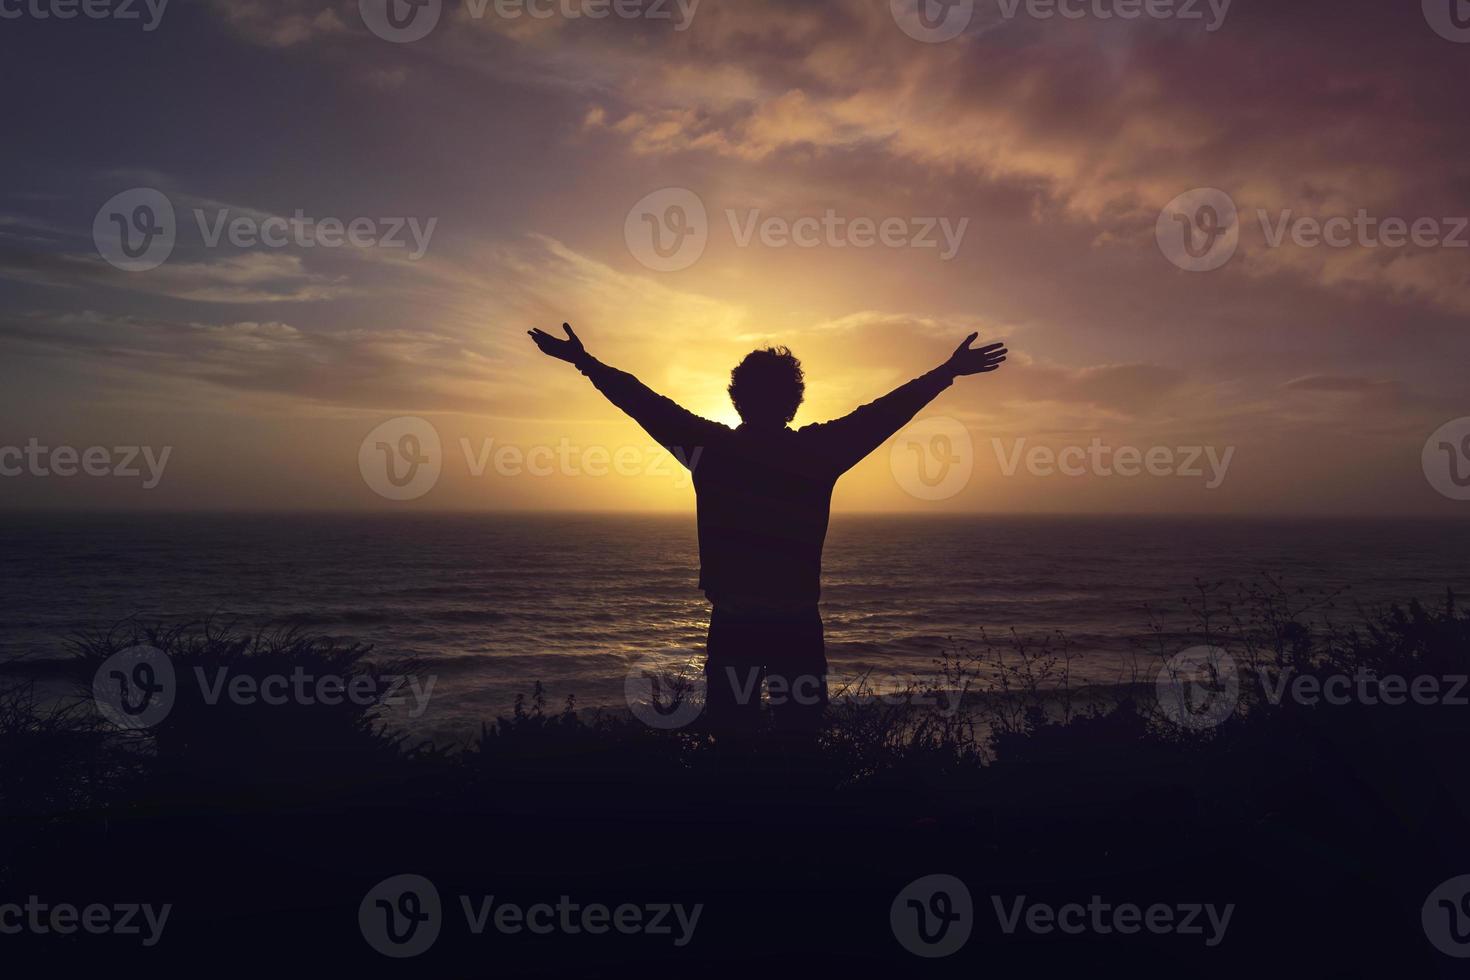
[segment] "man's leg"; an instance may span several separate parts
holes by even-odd
[[[763,674],[760,630],[757,626],[733,616],[716,605],[712,613],[707,645],[706,678],[706,721],[711,730],[718,732],[754,731],[758,727]]]
[[[814,733],[821,728],[828,703],[827,671],[828,667],[825,655],[823,627],[818,612],[814,608],[809,615],[774,626],[767,638],[767,671],[772,693],[771,699],[774,724],[778,731]]]

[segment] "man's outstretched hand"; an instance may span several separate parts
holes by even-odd
[[[569,338],[564,340],[539,329],[531,329],[528,333],[543,354],[575,364],[585,357],[585,347],[569,325],[564,323],[563,328]]]
[[[978,339],[978,333],[972,333],[959,346],[945,364],[945,368],[957,377],[995,371],[1006,359],[1008,351],[1001,342],[989,344],[979,348],[969,346]]]

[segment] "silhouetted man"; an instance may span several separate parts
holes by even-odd
[[[805,395],[801,363],[785,347],[753,351],[733,370],[728,392],[743,423],[735,429],[697,416],[647,388],[633,376],[603,364],[588,354],[570,326],[564,323],[565,341],[538,329],[528,332],[542,352],[575,365],[603,394],[691,470],[696,493],[701,564],[699,584],[714,605],[708,639],[706,712],[713,729],[753,728],[759,716],[762,678],[767,682],[776,727],[789,730],[812,730],[819,726],[828,700],[823,632],[818,610],[822,548],[829,521],[831,495],[837,478],[886,441],[958,376],[994,372],[1007,356],[1001,343],[971,348],[978,335],[972,333],[941,366],[839,419],[793,430],[788,427]]]

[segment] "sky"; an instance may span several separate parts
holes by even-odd
[[[1001,372],[960,380],[837,486],[836,510],[908,512],[1463,515],[1470,506],[1470,385],[1470,138],[1462,102],[1470,67],[1463,4],[1238,0],[982,0],[939,5],[930,0],[646,0],[425,0],[247,0],[92,3],[104,16],[63,16],[66,0],[0,0],[4,149],[0,162],[0,510],[689,510],[694,496],[686,473],[568,366],[539,355],[525,331],[571,322],[592,353],[709,419],[738,422],[724,391],[731,367],[751,348],[783,343],[803,360],[808,392],[795,425],[837,417],[939,364],[968,332],[1011,348]]]

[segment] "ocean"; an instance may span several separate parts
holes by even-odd
[[[400,721],[419,734],[447,740],[470,736],[539,680],[554,707],[572,693],[582,707],[621,707],[628,664],[642,655],[671,666],[700,664],[709,606],[696,586],[698,565],[693,515],[102,515],[12,514],[0,517],[0,577],[4,583],[0,661],[64,659],[69,637],[126,620],[213,620],[251,629],[287,626],[372,643],[378,655],[420,657],[436,683],[428,711]],[[1347,623],[1357,607],[1470,589],[1470,524],[1464,521],[1070,517],[934,517],[835,515],[825,553],[822,612],[832,670],[839,677],[927,674],[942,647],[977,648],[983,637],[1066,635],[1073,655],[1073,681],[1107,684],[1130,681],[1140,641],[1188,644],[1190,619],[1182,607],[1197,581],[1243,583],[1266,576],[1315,593],[1342,590],[1330,615]],[[1162,617],[1162,636],[1149,626]]]

